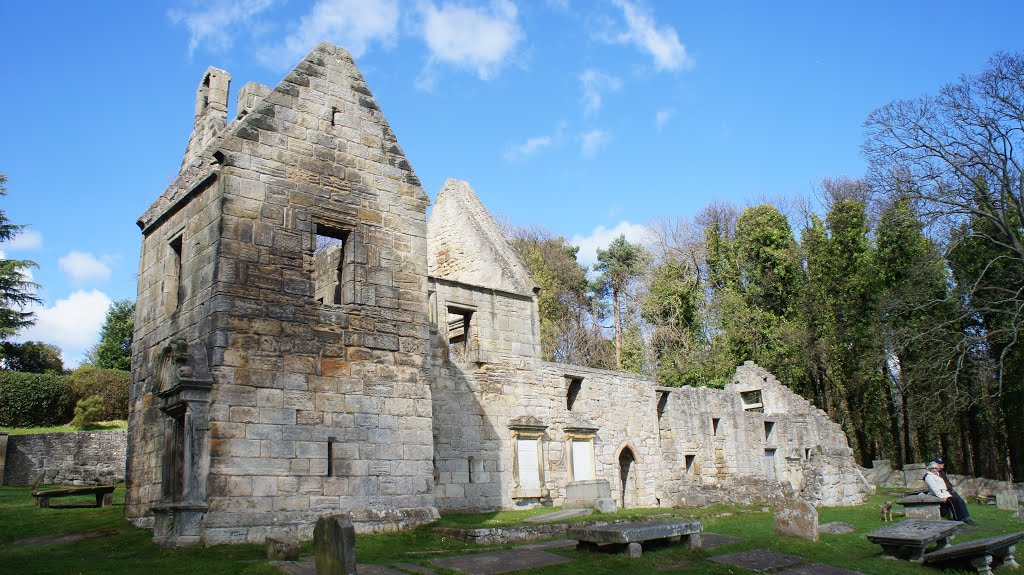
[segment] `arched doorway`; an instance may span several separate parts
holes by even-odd
[[[636,457],[631,448],[627,446],[622,449],[619,455],[619,466],[621,485],[620,499],[622,508],[631,507],[635,505],[637,482],[635,465],[636,461]]]

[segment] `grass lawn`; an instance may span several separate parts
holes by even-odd
[[[27,487],[0,487],[0,572],[11,575],[78,574],[271,574],[279,572],[266,561],[262,545],[246,545],[165,549],[152,544],[150,531],[132,528],[123,518],[123,486],[115,492],[114,507],[98,509],[37,509]],[[773,534],[771,512],[758,507],[716,507],[680,510],[652,509],[628,510],[611,515],[592,515],[588,519],[680,518],[701,520],[705,531],[742,537],[742,541],[711,550],[687,551],[683,545],[646,550],[641,559],[631,560],[624,554],[590,553],[569,547],[553,550],[576,560],[565,565],[536,569],[522,573],[591,575],[633,573],[686,573],[727,574],[754,573],[708,561],[707,557],[749,549],[767,549],[869,574],[938,574],[935,569],[882,558],[879,547],[868,542],[863,534],[881,526],[878,517],[878,505],[900,491],[892,491],[874,496],[862,507],[819,509],[819,524],[841,521],[854,525],[856,532],[846,535],[822,534],[818,543]],[[428,566],[431,558],[470,553],[480,547],[435,534],[429,526],[403,533],[357,537],[357,555],[360,563],[410,563]],[[976,504],[971,506],[972,515],[985,529],[958,535],[956,542],[1024,530],[1024,526],[1008,512]],[[438,523],[448,527],[494,527],[520,524],[525,517],[550,510],[449,515]],[[114,535],[76,542],[35,546],[14,546],[12,542],[32,537],[86,531],[97,529],[113,529]],[[438,574],[456,573],[430,566]],[[311,552],[311,542],[304,543],[304,552]]]

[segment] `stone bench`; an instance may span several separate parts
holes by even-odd
[[[933,542],[937,543],[936,551],[948,546],[957,530],[964,524],[958,521],[940,521],[916,519],[909,519],[904,521],[881,528],[865,535],[871,542],[882,546],[883,553],[890,556],[915,562],[922,562],[928,547]]]
[[[949,546],[939,550],[928,553],[924,556],[924,563],[969,563],[979,574],[991,575],[993,566],[1006,565],[1014,569],[1019,566],[1014,559],[1014,545],[1024,537],[1024,532],[1014,534],[994,536]]]
[[[643,543],[663,542],[672,543],[685,542],[690,550],[702,547],[702,523],[695,521],[688,522],[678,521],[642,521],[577,527],[567,530],[566,538],[578,540],[577,549],[597,550],[603,547],[627,545],[631,558],[641,557]]]
[[[904,507],[904,512],[907,518],[911,519],[940,520],[943,501],[937,497],[929,493],[916,493],[896,500],[895,503]]]
[[[87,504],[81,504],[67,505],[62,507],[102,507],[112,505],[112,495],[116,485],[73,487],[40,491],[39,487],[44,473],[40,473],[33,484],[31,494],[36,500],[37,506],[41,508],[50,508],[50,499],[86,495],[95,495],[95,505]]]

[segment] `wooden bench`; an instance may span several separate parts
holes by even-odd
[[[567,529],[566,538],[578,540],[577,549],[595,550],[609,546],[627,546],[630,556],[634,558],[642,556],[642,543],[659,542],[675,543],[685,542],[689,549],[697,549],[702,547],[702,523],[695,521],[688,522],[676,521],[642,521],[613,524],[595,525]]]
[[[994,536],[975,540],[950,546],[928,553],[924,557],[924,563],[953,563],[970,564],[980,575],[992,575],[992,566],[1006,565],[1013,569],[1019,567],[1014,558],[1014,545],[1024,537],[1024,532],[1014,534]]]
[[[72,507],[103,507],[112,505],[112,495],[116,485],[106,485],[73,487],[40,491],[39,488],[44,476],[44,472],[40,472],[32,486],[32,495],[36,500],[37,506],[41,508],[51,508],[50,499],[55,498],[89,495],[95,495],[95,505],[89,504],[70,504],[59,506],[63,508]]]

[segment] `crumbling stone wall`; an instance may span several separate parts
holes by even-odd
[[[65,485],[97,485],[124,482],[127,435],[126,429],[105,432],[79,432],[15,435],[7,436],[6,464],[3,469],[2,485],[32,485],[40,472],[44,473],[43,483]]]

